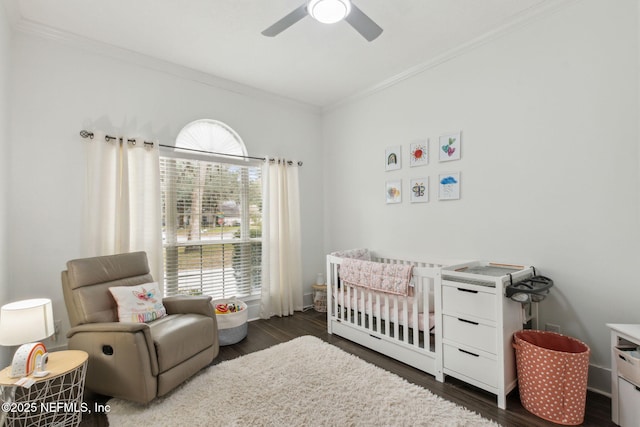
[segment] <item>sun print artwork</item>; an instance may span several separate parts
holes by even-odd
[[[428,140],[424,140],[416,141],[410,144],[410,166],[412,167],[426,165],[428,164]]]
[[[441,162],[446,161],[456,160],[460,159],[461,151],[461,133],[457,132],[440,136],[439,141],[439,159]]]

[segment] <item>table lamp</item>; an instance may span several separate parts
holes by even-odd
[[[13,358],[10,377],[24,377],[36,371],[35,375],[45,375],[44,368],[48,359],[44,343],[38,342],[54,334],[55,329],[52,308],[52,303],[50,299],[40,298],[19,301],[7,304],[0,308],[0,345],[11,346],[20,345]]]

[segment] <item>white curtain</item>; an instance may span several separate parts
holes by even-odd
[[[303,306],[302,285],[300,219],[300,211],[298,167],[294,165],[288,166],[285,161],[276,159],[275,161],[266,160],[262,176],[264,188],[263,219],[263,275],[260,317],[267,318],[274,316],[285,316],[293,314],[295,310],[302,310]]]
[[[96,256],[138,251],[145,251],[148,257],[151,273],[156,281],[163,286],[163,267],[160,198],[159,148],[157,141],[153,146],[144,143],[142,139],[124,137],[122,143],[118,139],[106,141],[104,132],[94,132],[94,139],[84,141],[86,152],[86,190],[84,244],[84,256]]]

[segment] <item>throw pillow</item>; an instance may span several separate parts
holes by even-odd
[[[159,286],[157,282],[153,282],[135,286],[110,287],[109,290],[115,299],[118,309],[119,322],[127,322],[146,323],[163,317],[167,315],[165,307],[163,306]]]

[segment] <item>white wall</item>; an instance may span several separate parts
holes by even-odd
[[[8,228],[7,215],[9,180],[9,155],[10,150],[9,137],[9,116],[10,102],[9,98],[10,60],[12,55],[10,22],[3,4],[0,4],[0,153],[0,207],[0,306],[8,302],[8,278],[7,247],[7,232]],[[0,366],[5,366],[9,364],[8,352],[6,348],[0,346]]]
[[[15,35],[15,46],[10,165],[11,187],[9,209],[9,254],[11,299],[39,296],[53,298],[55,318],[64,320],[64,329],[69,328],[61,290],[60,275],[67,260],[82,256],[80,240],[85,172],[82,145],[89,143],[78,136],[81,129],[100,129],[120,135],[124,133],[158,140],[164,144],[172,144],[183,126],[196,119],[211,118],[229,124],[243,139],[250,155],[276,155],[305,161],[300,171],[302,200],[303,268],[305,287],[308,293],[318,271],[323,269],[322,235],[318,225],[322,223],[321,173],[319,136],[320,118],[318,111],[266,96],[252,96],[249,91],[224,90],[191,79],[193,72],[139,57],[132,57],[132,61],[115,58],[128,58],[125,53],[99,54],[89,45],[67,40],[60,42],[18,31]]]
[[[539,19],[377,93],[329,111],[323,120],[324,160],[332,169],[325,177],[325,213],[326,251],[363,246],[389,254],[414,258],[434,256],[531,264],[556,281],[551,296],[540,305],[542,323],[559,324],[563,333],[579,338],[592,347],[591,365],[608,369],[610,365],[609,335],[605,323],[640,323],[640,284],[636,270],[640,253],[638,173],[638,29],[636,0],[615,1],[587,0],[573,3],[554,14]],[[462,198],[458,201],[437,202],[437,176],[440,171],[462,171]],[[438,163],[438,135],[459,130],[463,131],[461,161]],[[411,140],[429,137],[432,160],[427,167],[408,168],[408,150]],[[409,204],[409,178],[430,177],[430,203]],[[402,144],[404,164],[400,171],[384,172],[384,147]],[[404,189],[402,205],[385,205],[384,180],[402,178]],[[609,388],[606,371],[596,369],[590,385],[603,391]]]
[[[7,300],[41,296],[53,298],[56,317],[67,321],[58,278],[67,260],[79,256],[84,167],[78,130],[96,128],[120,134],[126,132],[171,143],[183,125],[197,118],[213,118],[227,123],[241,135],[252,155],[280,155],[304,160],[301,176],[303,231],[303,267],[306,290],[323,268],[323,254],[329,250],[364,246],[401,257],[454,257],[532,264],[557,281],[551,296],[541,306],[543,323],[558,323],[564,332],[590,344],[594,367],[610,367],[607,322],[639,322],[640,291],[634,269],[639,254],[638,145],[638,30],[636,0],[583,0],[373,95],[327,112],[322,118],[312,111],[272,99],[197,82],[173,67],[157,67],[157,61],[122,60],[123,55],[99,54],[90,48],[21,33],[10,36],[0,7],[0,81],[6,83],[11,73],[11,93],[5,95],[0,82],[0,148],[0,168],[9,172],[0,179],[0,190],[8,188],[9,199],[0,198],[0,241],[12,250],[0,258],[0,282],[11,283]],[[437,154],[438,134],[458,130],[463,132],[463,160],[440,164],[435,160],[423,168],[408,168],[407,150],[411,139],[430,137],[432,157]],[[438,203],[435,183],[438,171],[462,171],[462,200]],[[431,202],[420,206],[408,203],[408,179],[422,176],[430,177]],[[405,166],[400,171],[384,173],[383,158],[385,146],[403,145]],[[402,178],[405,184],[404,202],[398,206],[384,204],[384,180]],[[598,370],[595,387],[606,389],[608,380]],[[7,139],[7,100],[11,99],[11,128]],[[13,56],[10,68],[3,59]],[[322,164],[330,165],[323,174]]]

